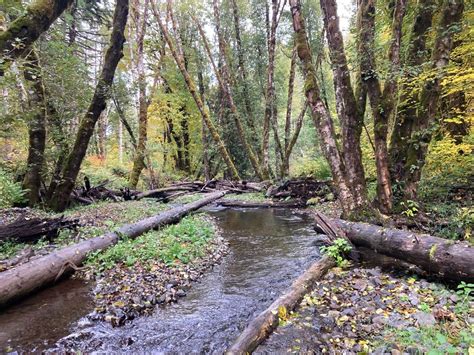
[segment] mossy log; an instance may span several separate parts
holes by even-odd
[[[391,229],[371,224],[350,222],[339,219],[331,219],[341,229],[342,229],[351,242],[357,247],[363,247],[368,248],[385,255],[396,258],[417,266],[423,270],[428,274],[450,281],[459,281],[474,282],[474,247],[466,242],[454,241],[427,235],[418,234],[408,231],[397,229]],[[316,225],[315,230],[322,231],[320,227]]]
[[[305,295],[312,290],[316,280],[320,279],[329,269],[335,265],[333,260],[327,257],[326,256],[314,263],[311,267],[295,280],[287,292],[274,301],[268,308],[251,321],[245,329],[228,350],[226,354],[245,354],[250,353],[257,348],[258,345],[265,340],[278,325],[279,321],[279,317],[282,313],[286,314],[293,310],[301,301]]]
[[[135,238],[140,235],[146,232],[168,224],[176,223],[187,214],[224,196],[226,191],[218,191],[210,194],[200,200],[178,207],[170,209],[159,214],[142,220],[132,224],[125,225],[115,231],[107,233],[101,236],[89,239],[73,245],[65,247],[47,255],[23,264],[0,274],[0,308],[7,305],[16,299],[23,297],[41,288],[51,284],[58,280],[63,274],[73,271],[75,267],[81,265],[90,252],[102,250],[107,248],[117,243],[121,237]]]

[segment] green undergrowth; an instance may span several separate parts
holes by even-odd
[[[116,264],[121,263],[131,267],[136,263],[140,262],[145,264],[150,261],[161,261],[168,265],[172,265],[176,263],[182,263],[186,264],[191,262],[197,258],[204,256],[209,242],[214,236],[216,232],[216,228],[209,218],[203,215],[196,215],[183,218],[178,224],[169,226],[157,231],[151,231],[135,239],[126,238],[120,241],[114,246],[102,252],[97,252],[90,255],[86,263],[94,267],[98,272],[113,268]]]
[[[234,194],[230,194],[226,196],[229,199],[242,201],[257,202],[265,202],[269,200],[266,198],[264,193],[260,192],[250,192],[252,193]]]
[[[58,217],[62,215],[68,219],[78,219],[81,226],[74,229],[62,229],[57,237],[50,242],[43,238],[33,244],[17,243],[10,241],[0,241],[0,260],[8,259],[16,255],[20,251],[28,246],[35,250],[39,250],[51,244],[57,247],[66,246],[87,239],[99,236],[106,232],[115,230],[123,225],[136,222],[142,219],[158,214],[167,209],[171,208],[171,206],[151,200],[145,199],[138,201],[126,201],[117,203],[111,202],[99,202],[92,205],[84,206],[79,206],[68,210],[61,214],[49,213],[42,211],[34,211],[34,215],[40,215],[44,217]]]
[[[427,314],[435,314],[438,321],[433,325],[429,326],[421,326],[404,328],[400,329],[389,327],[384,331],[383,340],[378,341],[378,345],[387,344],[396,344],[407,352],[410,349],[416,349],[414,353],[421,354],[437,355],[448,354],[459,354],[468,349],[470,355],[474,349],[474,325],[472,322],[473,311],[472,307],[474,300],[474,284],[470,283],[461,282],[457,287],[456,295],[442,285],[437,285],[433,284],[432,290],[427,291],[427,296],[424,301],[418,305],[418,309]],[[439,305],[434,305],[435,299],[452,298],[454,305],[450,307],[444,306],[440,308]]]
[[[192,194],[188,194],[181,196],[178,197],[171,202],[174,204],[185,204],[194,202],[199,200],[205,197],[206,196],[200,193],[194,193]]]

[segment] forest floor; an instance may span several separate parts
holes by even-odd
[[[388,273],[377,268],[364,268],[357,265],[347,269],[333,268],[321,281],[316,283],[314,291],[306,295],[295,313],[280,316],[280,325],[272,335],[259,349],[263,352],[281,351],[283,346],[288,353],[360,353],[423,354],[466,353],[473,350],[474,338],[474,325],[473,300],[467,294],[468,290],[461,289],[456,292],[441,284],[427,281],[413,276]]]

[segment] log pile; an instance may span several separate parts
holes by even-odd
[[[327,200],[331,200],[335,198],[330,181],[321,181],[311,178],[303,178],[301,179],[294,179],[286,181],[277,187],[273,186],[268,189],[266,196],[275,199],[287,199],[285,198],[299,199],[305,202],[313,198],[318,198],[322,202]]]
[[[33,243],[44,237],[49,241],[51,241],[58,236],[60,229],[67,229],[76,228],[79,224],[79,220],[75,219],[66,219],[62,216],[57,218],[32,218],[28,219],[24,217],[20,217],[10,224],[0,226],[0,241],[7,241],[5,240],[14,241],[20,243]]]
[[[104,181],[95,186],[91,186],[89,179],[86,176],[84,179],[84,185],[73,190],[71,196],[71,200],[81,204],[90,205],[97,201],[110,200],[116,202],[123,200],[131,200],[137,193],[127,188],[121,189],[118,191],[110,189],[106,187],[111,181],[107,180]]]

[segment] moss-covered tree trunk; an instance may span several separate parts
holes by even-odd
[[[27,58],[26,66],[24,72],[25,79],[30,83],[31,87],[29,91],[29,103],[30,115],[28,123],[29,144],[26,173],[22,185],[23,189],[28,190],[28,201],[30,206],[34,206],[40,202],[40,191],[46,142],[46,111],[45,96],[38,56],[34,50],[31,50]]]
[[[125,41],[124,32],[127,20],[129,7],[128,0],[117,0],[113,18],[113,24],[109,47],[106,52],[103,67],[90,105],[80,124],[74,144],[67,158],[61,174],[61,180],[53,194],[49,203],[52,208],[57,211],[62,211],[66,208],[83,160],[85,156],[90,140],[93,134],[95,125],[100,115],[106,106],[106,101],[109,96],[109,92],[112,84],[116,68],[123,55],[123,45]]]
[[[256,129],[254,116],[250,98],[251,96],[248,81],[248,77],[243,46],[242,43],[240,25],[240,19],[238,6],[236,0],[231,0],[232,12],[233,16],[234,24],[236,47],[238,62],[238,66],[240,79],[242,83],[242,94],[245,108],[245,112],[247,119],[246,121],[252,131],[256,133]]]
[[[139,95],[138,102],[138,142],[135,154],[132,171],[130,175],[130,179],[129,184],[132,189],[135,189],[138,183],[142,171],[145,167],[145,161],[147,138],[147,131],[148,121],[147,112],[148,108],[146,88],[146,80],[144,62],[144,40],[146,28],[146,21],[148,4],[148,0],[145,0],[142,13],[140,13],[140,2],[136,1],[132,2],[131,17],[135,25],[136,41],[136,63],[133,64],[137,67],[138,95]]]
[[[25,14],[14,20],[6,30],[0,33],[0,56],[1,60],[0,69],[0,76],[2,76],[6,68],[15,60],[19,57],[26,54],[30,49],[31,44],[35,42],[41,34],[48,30],[51,25],[71,4],[74,0],[34,0],[27,8]]]
[[[195,84],[185,67],[183,60],[176,50],[172,40],[169,35],[168,31],[162,20],[154,2],[152,0],[151,4],[154,14],[164,38],[179,69],[185,81],[189,91],[193,98],[200,112],[202,117],[205,122],[214,141],[233,178],[239,181],[240,177],[239,174],[232,159],[229,154],[227,149],[219,134],[210,117],[208,108],[203,104]]]
[[[352,88],[350,74],[346,58],[342,34],[339,27],[339,20],[337,12],[336,0],[321,0],[320,3],[324,16],[324,23],[332,66],[335,88],[337,113],[342,127],[342,142],[344,163],[352,192],[354,197],[354,201],[358,207],[364,208],[367,204],[367,193],[365,181],[365,175],[362,163],[362,154],[360,144],[360,139],[362,131],[363,119],[363,114],[359,111],[353,89]]]
[[[416,15],[410,37],[407,54],[404,65],[404,77],[400,89],[399,103],[397,107],[397,112],[394,121],[394,126],[391,136],[389,152],[391,177],[393,183],[401,183],[405,175],[405,167],[410,138],[416,116],[418,102],[417,91],[413,84],[416,76],[420,74],[422,70],[422,64],[428,60],[430,51],[427,47],[426,43],[429,31],[432,25],[433,15],[435,11],[435,4],[434,0],[420,0],[417,6]]]
[[[344,214],[348,215],[356,208],[351,190],[346,180],[346,176],[344,164],[336,143],[334,125],[328,109],[323,102],[320,96],[320,91],[317,82],[315,68],[313,63],[305,26],[301,11],[301,4],[300,0],[290,0],[291,11],[294,31],[295,31],[298,55],[302,63],[305,76],[305,82],[304,89],[316,128],[319,134],[321,143],[321,149],[331,168],[332,174]]]
[[[273,108],[276,100],[275,93],[274,75],[275,67],[276,34],[279,17],[279,8],[280,2],[276,0],[272,0],[272,7],[271,20],[269,20],[269,10],[267,5],[267,40],[268,62],[266,76],[265,103],[263,126],[262,145],[261,149],[262,153],[261,162],[263,174],[265,178],[268,178],[270,173],[269,162],[269,152],[270,132],[272,121],[272,116],[274,112]]]
[[[388,126],[390,114],[393,109],[394,98],[397,86],[397,81],[396,76],[399,68],[400,58],[400,46],[402,31],[402,23],[405,12],[405,0],[396,0],[393,15],[392,33],[390,49],[389,48],[388,57],[391,62],[391,69],[383,91],[378,77],[374,51],[375,45],[374,41],[375,29],[375,0],[362,0],[361,2],[360,47],[359,45],[361,59],[360,63],[362,80],[367,87],[367,91],[374,119],[374,130],[375,154],[377,173],[377,200],[379,209],[385,213],[390,213],[392,209],[392,189],[389,166],[387,140],[388,138]]]
[[[425,82],[420,95],[420,105],[418,111],[417,118],[414,124],[413,130],[407,155],[407,159],[404,170],[406,175],[404,181],[405,187],[404,194],[406,199],[417,199],[417,187],[420,180],[428,149],[432,137],[433,129],[439,110],[439,104],[441,97],[441,81],[444,75],[444,68],[449,64],[449,58],[453,45],[453,35],[458,32],[460,28],[459,23],[462,17],[464,6],[464,0],[445,0],[443,6],[440,23],[438,27],[437,35],[432,55],[432,71],[430,76]]]

